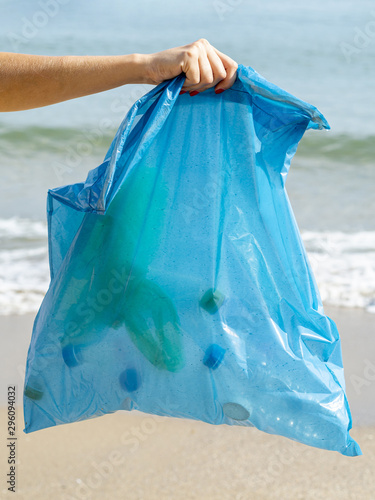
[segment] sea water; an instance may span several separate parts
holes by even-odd
[[[375,7],[371,0],[350,1],[318,0],[313,3],[294,1],[260,3],[253,0],[219,0],[180,2],[175,0],[126,2],[118,0],[79,2],[71,0],[18,1],[0,0],[0,29],[3,51],[51,55],[112,55],[135,52],[149,53],[180,45],[205,37],[219,49],[243,64],[251,66],[272,82],[316,106],[324,113],[332,128],[329,132],[307,132],[293,160],[286,186],[318,284],[324,304],[363,308],[375,313],[375,132],[373,83],[375,79]],[[49,283],[46,216],[46,195],[49,188],[84,180],[88,171],[100,165],[122,118],[135,100],[152,88],[148,85],[132,85],[41,109],[0,115],[0,315],[36,312]]]

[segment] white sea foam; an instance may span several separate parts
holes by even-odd
[[[319,232],[303,231],[302,236],[323,302],[327,304],[348,307],[357,307],[364,308],[369,312],[375,313],[375,231],[365,231],[352,233],[334,232]]]
[[[375,232],[367,231],[352,233],[303,231],[302,236],[319,289],[324,304],[363,308],[375,314]],[[0,315],[21,314],[29,312],[35,313],[38,309],[49,284],[49,277],[47,243],[47,225],[43,222],[17,218],[0,219]]]
[[[13,217],[9,219],[0,219],[0,315],[23,314],[30,312],[36,312],[40,305],[49,283],[49,277],[47,243],[47,227],[46,223]]]
[[[45,239],[47,235],[47,228],[46,223],[39,221],[33,221],[28,219],[24,219],[16,217],[6,219],[0,219],[0,236],[3,247],[3,238],[6,240],[17,238],[26,239],[31,239],[31,240],[40,238]]]

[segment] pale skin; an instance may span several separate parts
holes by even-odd
[[[188,92],[193,96],[215,86],[215,92],[219,93],[230,88],[236,79],[237,63],[214,47],[204,38],[193,43],[152,54],[134,54],[118,56],[42,56],[0,52],[0,112],[18,111],[46,106],[60,102],[108,90],[127,84],[150,84],[155,85],[184,73],[187,76],[181,92]]]

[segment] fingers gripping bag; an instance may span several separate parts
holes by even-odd
[[[135,103],[121,125],[101,166],[89,172],[86,182],[53,189],[48,194],[49,251],[51,283],[35,321],[27,362],[24,395],[25,432],[82,420],[121,410],[138,410],[151,414],[194,419],[213,424],[253,426],[264,432],[281,435],[315,447],[338,451],[352,457],[362,452],[349,433],[352,421],[345,391],[340,339],[335,323],[326,315],[285,189],[290,162],[306,129],[330,128],[318,110],[268,82],[251,68],[239,66],[234,87],[218,95],[211,89],[191,98],[188,94],[178,95],[185,80],[183,75],[159,85]]]

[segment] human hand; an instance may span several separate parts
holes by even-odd
[[[182,88],[182,92],[190,92],[190,95],[195,95],[211,87],[215,87],[215,92],[219,93],[231,87],[236,79],[237,63],[227,56],[216,49],[206,39],[201,39],[193,43],[181,47],[177,47],[153,54],[146,55],[144,60],[145,68],[145,78],[144,83],[148,83],[156,85],[165,80],[173,78],[184,72],[186,76],[185,82]]]

